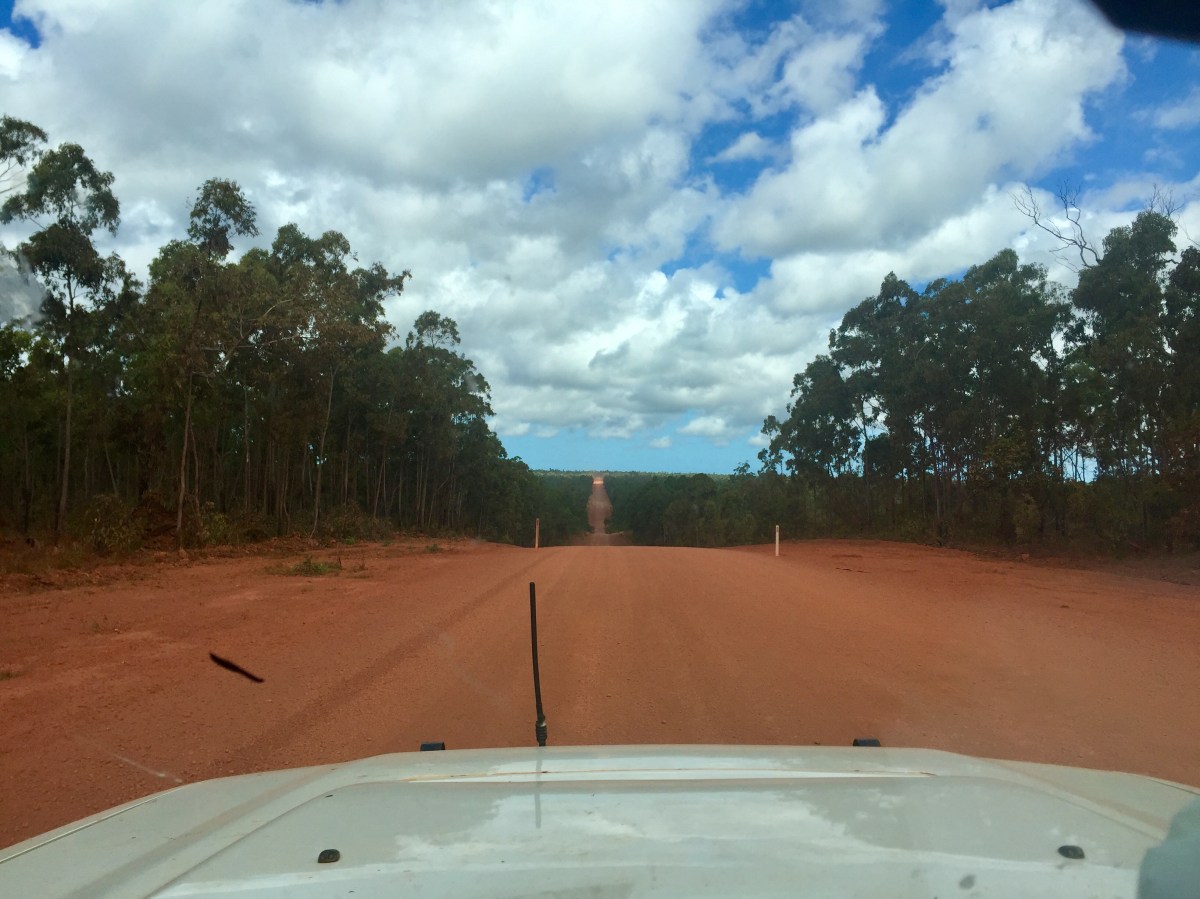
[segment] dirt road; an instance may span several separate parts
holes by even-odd
[[[777,560],[769,547],[729,550],[586,547],[531,550],[461,542],[430,552],[424,544],[344,549],[338,576],[302,577],[268,573],[269,559],[220,560],[158,566],[112,584],[0,596],[0,720],[0,846],[177,782],[417,748],[421,740],[445,740],[450,748],[532,744],[534,715],[528,652],[527,583],[538,582],[543,685],[551,744],[638,743],[847,744],[869,734],[892,746],[927,746],[975,754],[1129,770],[1200,785],[1200,588],[1113,574],[1041,567],[907,545],[831,541],[789,545]],[[260,685],[211,664],[210,650],[266,679]]]
[[[587,505],[587,516],[591,532],[578,542],[584,545],[599,546],[614,546],[629,545],[630,541],[624,533],[608,533],[607,523],[612,514],[612,505],[605,488],[603,476],[593,476],[593,489]]]

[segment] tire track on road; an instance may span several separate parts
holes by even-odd
[[[921,547],[828,541],[789,545],[781,559],[768,546],[732,550],[638,547],[570,547],[532,551],[464,541],[444,555],[380,548],[362,552],[363,566],[335,579],[280,579],[263,572],[264,559],[179,569],[154,582],[63,592],[51,617],[38,606],[11,612],[6,646],[30,646],[42,661],[2,690],[8,737],[0,748],[8,789],[0,799],[0,839],[20,839],[161,787],[160,771],[188,779],[339,761],[416,747],[421,739],[445,739],[450,748],[532,745],[534,714],[529,654],[527,581],[537,580],[543,682],[551,745],[676,742],[846,744],[854,736],[878,736],[887,745],[926,746],[977,755],[1132,771],[1200,785],[1194,746],[1200,739],[1200,627],[1196,588],[1110,574],[1018,565]],[[214,648],[268,679],[259,686],[214,667],[200,650]],[[122,633],[96,633],[87,623],[105,620]]]
[[[257,766],[260,759],[271,765],[278,764],[281,751],[296,743],[299,737],[338,716],[398,667],[441,644],[443,637],[460,628],[465,621],[508,592],[518,593],[535,572],[555,560],[551,552],[541,551],[522,563],[520,567],[429,623],[391,643],[369,663],[357,668],[350,676],[340,679],[253,738],[231,750],[235,757]],[[200,777],[214,777],[225,765],[212,762]]]

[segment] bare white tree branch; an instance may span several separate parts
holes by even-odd
[[[1032,188],[1026,184],[1023,191],[1011,195],[1016,208],[1039,228],[1056,239],[1060,244],[1051,251],[1057,254],[1079,255],[1078,267],[1072,262],[1066,262],[1076,272],[1096,264],[1100,258],[1099,253],[1087,238],[1081,223],[1082,212],[1078,203],[1079,189],[1064,182],[1060,186],[1056,196],[1062,209],[1062,216],[1068,223],[1065,229],[1043,211]]]

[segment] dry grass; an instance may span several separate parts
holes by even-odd
[[[305,556],[303,560],[292,565],[280,564],[270,566],[266,569],[268,573],[279,575],[302,576],[321,576],[340,573],[343,569],[340,558],[333,561],[314,560],[311,556]]]
[[[81,542],[64,542],[57,546],[36,541],[8,540],[0,544],[0,575],[19,574],[36,576],[51,571],[72,570],[93,568],[104,560]]]

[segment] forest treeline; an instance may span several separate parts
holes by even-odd
[[[53,537],[77,535],[101,550],[132,548],[155,537],[190,546],[300,533],[324,537],[377,536],[395,529],[463,533],[528,545],[540,515],[543,543],[561,542],[585,529],[590,479],[539,478],[519,459],[510,458],[486,421],[491,414],[488,382],[461,350],[457,323],[432,311],[420,315],[401,342],[385,316],[384,303],[403,291],[411,273],[360,265],[347,239],[334,229],[312,237],[291,223],[279,229],[269,246],[255,246],[233,260],[233,241],[258,236],[255,211],[235,182],[214,177],[198,188],[185,233],[161,246],[142,284],[117,254],[101,255],[96,241],[120,226],[120,209],[111,174],[100,170],[76,143],[49,148],[46,134],[30,123],[5,117],[0,124],[0,222],[25,224],[29,235],[7,254],[40,306],[34,315],[0,322],[0,530]]]
[[[359,263],[346,237],[331,229],[315,237],[285,224],[268,245],[232,253],[258,236],[255,211],[235,182],[214,177],[197,189],[185,231],[159,248],[143,284],[116,254],[102,255],[97,244],[121,225],[114,180],[73,143],[50,148],[45,133],[28,121],[0,120],[0,221],[26,234],[6,257],[39,305],[34,315],[0,321],[0,532],[83,537],[102,550],[169,538],[185,546],[294,534],[365,537],[395,529],[463,533],[529,545],[537,517],[547,546],[585,531],[589,476],[539,476],[508,454],[488,424],[491,390],[461,346],[456,322],[435,312],[423,312],[401,340],[384,314],[385,302],[403,292],[411,274]],[[823,352],[796,375],[785,414],[767,417],[757,473],[744,464],[733,476],[612,476],[607,482],[617,528],[643,543],[721,545],[769,540],[777,523],[788,537],[869,535],[932,541],[1089,544],[1098,549],[1196,545],[1200,530],[1200,249],[1179,246],[1170,208],[1155,208],[1111,231],[1097,248],[1073,232],[1080,263],[1078,286],[1068,291],[1009,249],[955,277],[916,289],[894,275],[843,317]]]
[[[938,279],[919,291],[890,273],[877,292],[850,310],[829,336],[828,349],[796,375],[785,415],[767,417],[758,474],[744,466],[730,479],[695,475],[608,480],[616,527],[643,543],[719,545],[770,540],[777,522],[788,536],[880,536],[914,540],[1069,545],[1098,550],[1195,547],[1200,540],[1200,249],[1176,246],[1176,226],[1168,211],[1146,210],[1094,247],[1077,231],[1070,242],[1082,261],[1077,287],[1067,291],[1009,248],[954,279]]]

